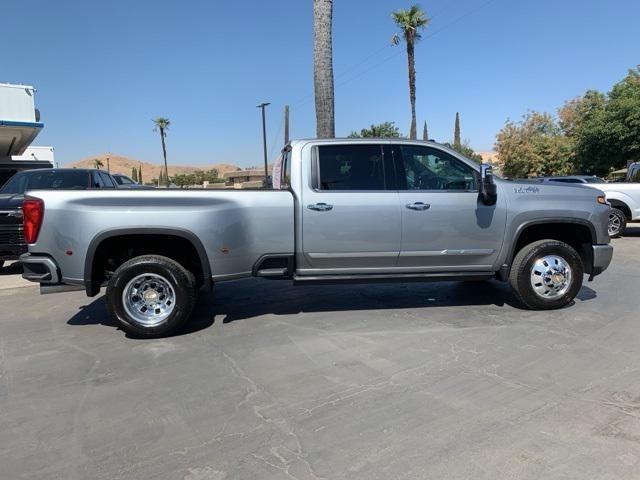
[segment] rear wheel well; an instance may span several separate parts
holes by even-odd
[[[613,199],[607,199],[613,209],[614,208],[621,210],[624,213],[627,220],[629,221],[632,219],[632,215],[630,207],[623,202],[619,200]]]
[[[92,296],[98,293],[101,285],[110,278],[111,274],[121,265],[132,258],[144,255],[160,255],[172,259],[180,264],[194,275],[198,288],[208,281],[208,273],[198,250],[189,239],[177,235],[165,234],[143,234],[126,234],[109,237],[99,242],[94,251],[90,271],[90,280],[87,285],[87,294]]]
[[[591,273],[593,258],[592,246],[594,239],[591,230],[585,225],[576,223],[558,222],[556,223],[549,223],[535,224],[524,228],[518,237],[515,247],[511,256],[511,262],[520,250],[525,246],[531,243],[539,240],[548,239],[559,240],[569,245],[574,248],[581,258],[584,266],[584,270],[587,274]]]

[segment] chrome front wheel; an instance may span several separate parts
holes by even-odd
[[[549,299],[555,299],[561,297],[568,291],[571,286],[572,278],[572,270],[567,260],[557,255],[547,255],[536,259],[531,268],[530,279],[531,285],[535,293],[542,298]]]
[[[161,323],[169,317],[173,311],[176,305],[176,296],[174,288],[166,278],[160,275],[152,273],[145,273],[132,278],[127,284],[122,293],[122,303],[127,314],[136,322],[146,327],[152,327]]]

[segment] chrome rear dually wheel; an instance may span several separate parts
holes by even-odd
[[[107,307],[111,315],[127,333],[141,337],[157,337],[166,336],[176,332],[190,317],[195,304],[196,288],[194,275],[173,259],[158,255],[145,255],[130,259],[118,267],[109,280],[107,288]]]

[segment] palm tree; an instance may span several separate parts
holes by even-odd
[[[318,138],[335,138],[334,99],[334,82],[332,58],[332,14],[333,0],[313,0],[314,26],[314,83],[316,118],[316,132]]]
[[[454,127],[454,142],[453,140],[454,147],[458,148],[462,145],[461,143],[460,122],[459,112],[456,112],[455,122]]]
[[[392,13],[392,18],[401,31],[401,33],[405,40],[408,62],[409,88],[412,118],[409,135],[410,139],[417,139],[416,124],[416,114],[415,105],[416,101],[415,68],[414,50],[415,42],[419,40],[421,36],[419,29],[426,27],[429,21],[425,14],[418,5],[412,5],[409,10],[405,10],[401,9]],[[396,33],[392,38],[392,44],[397,45],[400,41],[400,36]]]
[[[165,140],[167,133],[169,127],[171,122],[168,118],[160,117],[153,119],[154,125],[154,131],[159,131],[161,138],[163,152],[165,172],[164,178],[167,184],[169,183],[168,167]]]
[[[99,159],[95,158],[93,162],[94,164],[94,168],[99,169],[102,167],[103,167],[103,162]]]

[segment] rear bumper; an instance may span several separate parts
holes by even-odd
[[[611,262],[613,254],[613,247],[609,244],[602,244],[600,245],[592,245],[593,253],[593,263],[591,277],[598,275],[608,268]]]
[[[22,276],[27,280],[34,282],[48,284],[59,284],[61,279],[58,266],[52,258],[46,256],[34,255],[27,253],[20,256],[20,261],[23,267],[23,272]]]

